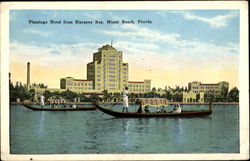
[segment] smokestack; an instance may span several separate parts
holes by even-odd
[[[27,88],[30,89],[30,62],[28,62],[27,65]]]

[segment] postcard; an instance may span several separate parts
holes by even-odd
[[[146,2],[22,2],[7,2],[1,3],[1,160],[222,160],[249,159],[249,90],[248,81],[249,77],[248,66],[248,11],[247,2],[238,1],[222,2],[207,1],[202,2],[157,2],[150,1]]]

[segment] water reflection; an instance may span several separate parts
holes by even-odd
[[[175,142],[178,142],[176,143],[181,144],[185,136],[184,137],[182,125],[183,123],[182,124],[183,119],[182,121],[183,118],[174,118],[174,121],[172,125],[173,125],[172,129],[174,129],[174,137],[173,135]]]
[[[44,129],[44,125],[45,115],[45,111],[41,111],[41,116],[39,120],[39,125],[38,123],[39,126],[38,131],[38,135],[39,137],[42,136]]]
[[[129,119],[126,119],[126,118],[122,120],[123,134],[124,132],[123,137],[124,135],[123,141],[121,145],[127,148],[129,143]]]

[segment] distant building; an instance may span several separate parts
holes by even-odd
[[[63,89],[72,90],[70,91],[78,93],[89,92],[94,92],[93,83],[94,82],[90,80],[76,79],[75,79],[71,77],[67,77],[65,78],[61,78],[60,83],[60,88]]]
[[[71,77],[61,78],[60,83],[60,89],[68,89],[75,92],[79,93],[90,92],[101,92],[105,90],[112,93],[120,93],[126,86],[129,87],[129,93],[142,93],[149,92],[151,88],[151,80],[146,80],[138,82],[139,81],[128,81],[129,77],[128,72],[128,63],[123,63],[123,53],[120,51],[109,45],[105,45],[98,49],[99,52],[93,53],[93,61],[87,64],[87,80],[75,79]]]
[[[150,92],[151,88],[151,80],[145,80],[142,82],[135,82],[129,81],[127,86],[128,86],[130,94],[131,93],[141,93]]]
[[[191,91],[186,91],[188,92],[183,92],[183,102],[196,102],[203,103],[205,101],[204,98],[204,92],[196,93],[195,93]]]
[[[206,94],[220,94],[222,92],[223,88],[227,89],[227,91],[229,87],[229,83],[224,81],[222,82],[220,82],[216,84],[202,84],[201,82],[195,81],[193,82],[188,83],[188,90],[194,92],[192,93],[197,93],[204,92]]]
[[[187,92],[183,92],[183,102],[205,102],[205,94],[210,94],[217,95],[224,91],[222,90],[226,90],[228,93],[229,83],[224,81],[216,84],[202,84],[201,82],[195,81],[193,82],[188,83],[188,90]]]

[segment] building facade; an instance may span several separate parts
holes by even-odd
[[[188,83],[188,90],[194,92],[192,93],[197,93],[204,92],[206,94],[220,94],[224,88],[225,89],[228,90],[229,86],[229,83],[224,81],[222,82],[220,82],[216,84],[202,84],[201,82],[196,81]]]
[[[127,87],[129,88],[129,92],[132,93],[141,93],[150,92],[151,88],[151,80],[144,80],[143,82],[139,82],[131,81],[128,82]]]
[[[60,81],[60,88],[62,89],[71,90],[72,92],[81,93],[91,92],[95,92],[93,86],[93,81],[89,80],[77,79],[71,78],[73,77],[68,77],[64,78],[61,78]]]
[[[187,103],[196,102],[203,103],[205,101],[204,96],[204,92],[196,93],[195,93],[192,91],[186,91],[188,92],[183,92],[183,102]]]
[[[204,84],[200,82],[196,81],[188,83],[188,90],[187,92],[183,92],[183,102],[205,102],[205,94],[219,95],[220,94],[225,90],[225,92],[228,92],[229,84],[229,83],[224,81],[216,84]]]
[[[122,59],[123,57],[122,52],[116,49],[109,45],[104,45],[103,47],[99,48],[97,52],[93,54],[93,62],[88,63],[87,66],[87,80],[89,80],[93,81],[93,86],[95,90],[100,91],[106,90],[110,92],[119,92],[127,85],[128,81],[128,65],[127,63],[123,63]]]
[[[123,63],[123,52],[119,51],[110,45],[105,45],[99,48],[97,52],[93,53],[93,61],[87,64],[87,80],[75,79],[71,77],[61,78],[60,83],[60,89],[68,89],[74,92],[80,93],[93,92],[102,92],[106,90],[110,93],[120,93],[127,85],[130,93],[141,93],[150,92],[151,88],[151,80],[145,80],[140,82],[136,81],[129,81],[129,67],[128,63]]]

